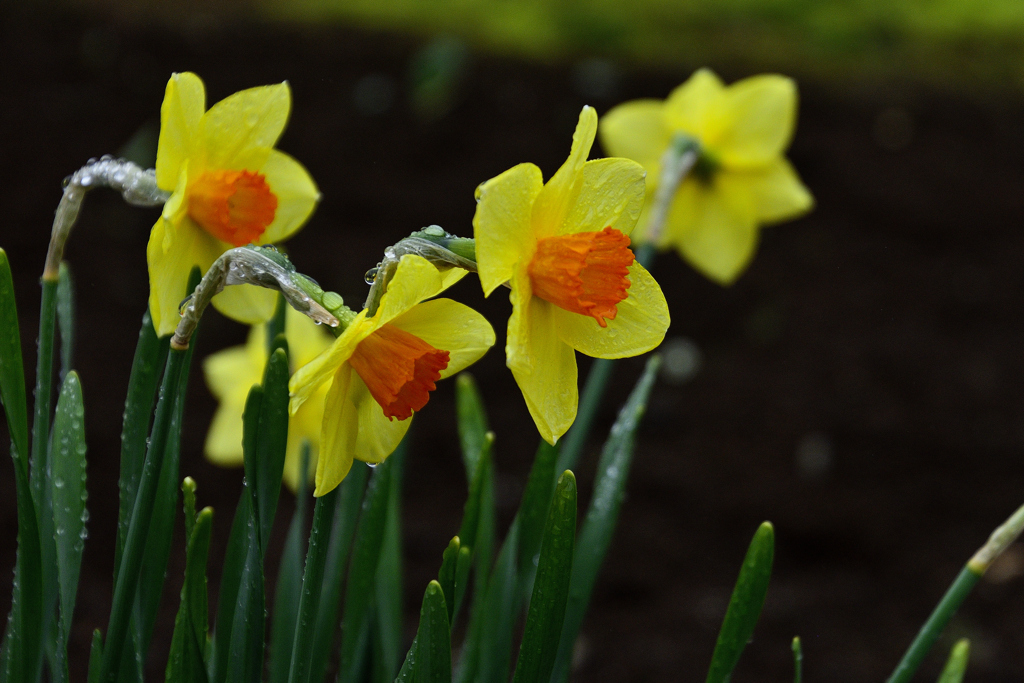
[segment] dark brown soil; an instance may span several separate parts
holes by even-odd
[[[621,524],[584,630],[577,681],[676,681],[702,678],[746,544],[762,519],[774,522],[778,538],[774,576],[761,623],[735,675],[736,681],[790,680],[790,638],[803,637],[808,681],[872,681],[885,677],[964,561],[1024,499],[1024,229],[1024,107],[1016,100],[978,102],[892,83],[840,87],[803,82],[800,125],[790,155],[818,200],[816,211],[802,220],[766,230],[755,264],[731,289],[708,283],[669,253],[655,268],[674,315],[668,339],[687,338],[701,350],[703,367],[690,383],[657,385],[641,438]],[[119,152],[134,135],[155,137],[164,85],[171,71],[194,70],[206,80],[209,103],[249,86],[289,79],[294,93],[293,118],[279,146],[302,161],[322,188],[323,200],[310,225],[288,245],[299,268],[357,303],[366,294],[362,276],[389,243],[431,222],[468,236],[476,184],[522,161],[534,161],[549,175],[565,157],[577,111],[587,102],[604,111],[626,98],[663,96],[700,64],[657,74],[591,64],[544,65],[472,54],[444,112],[427,118],[410,107],[410,65],[422,44],[415,40],[340,30],[204,24],[180,31],[120,26],[96,17],[23,15],[0,11],[0,190],[4,211],[0,239],[14,266],[27,366],[34,366],[38,278],[62,178],[94,155]],[[121,412],[136,334],[147,296],[145,244],[157,212],[127,208],[113,192],[90,196],[67,253],[77,281],[80,328],[77,357],[87,402],[91,523],[73,634],[74,680],[82,680],[90,632],[106,626],[111,588]],[[410,630],[423,586],[437,571],[441,551],[458,527],[465,488],[454,429],[452,384],[446,383],[430,402],[431,418],[418,420],[405,482],[406,603]],[[1018,545],[970,598],[940,646],[946,652],[953,635],[972,639],[971,681],[1024,680],[1024,551]],[[472,371],[481,381],[496,433],[502,525],[514,510],[536,442],[523,400],[503,365],[500,336],[509,307],[501,294],[486,301],[470,280],[452,295],[482,310],[499,330],[499,346]],[[242,474],[208,466],[200,450],[214,404],[194,367],[181,470],[198,481],[200,502],[216,508],[215,549],[225,541]],[[16,536],[13,483],[0,478],[0,611],[6,612]],[[171,568],[149,678],[161,678],[181,573],[180,559]],[[199,357],[243,340],[246,330],[212,314],[203,326]],[[367,75],[395,88],[393,103],[379,98],[377,114],[360,113],[353,96]],[[636,358],[619,365],[616,385],[599,417],[609,421],[643,365]],[[584,483],[592,475],[596,439],[579,471]],[[279,522],[291,514],[292,498],[284,495]],[[941,657],[934,656],[924,677],[934,679]],[[722,73],[730,81],[758,69]]]

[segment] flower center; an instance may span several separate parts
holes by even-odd
[[[390,324],[385,324],[368,337],[358,344],[350,360],[352,367],[364,381],[373,397],[383,409],[384,415],[391,419],[405,420],[424,407],[429,399],[429,392],[436,388],[435,383],[449,363],[449,352],[436,349],[421,339]]]
[[[534,294],[568,311],[593,317],[602,328],[607,326],[606,319],[614,319],[617,314],[617,304],[626,298],[630,282],[627,276],[629,267],[634,261],[634,256],[628,247],[630,238],[609,226],[600,231],[570,234],[539,239],[534,257],[528,267]]]
[[[249,171],[209,170],[203,172],[188,190],[188,214],[193,220],[214,237],[235,246],[243,246],[258,239],[274,219],[278,205],[278,199],[270,189],[263,175]]]

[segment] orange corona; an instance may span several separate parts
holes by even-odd
[[[629,248],[630,238],[609,226],[600,231],[569,234],[540,239],[528,269],[534,295],[568,311],[592,317],[603,327],[617,315],[617,304],[626,298],[629,286],[628,271],[635,258]]]
[[[365,383],[371,395],[382,408],[385,416],[391,419],[405,420],[424,407],[429,399],[429,393],[435,389],[441,373],[449,364],[449,352],[436,349],[418,337],[389,324],[385,324],[358,344],[350,360],[351,366]]]
[[[262,174],[248,171],[208,170],[202,173],[188,190],[188,214],[194,221],[215,238],[236,246],[242,246],[257,240],[274,220],[278,205],[278,198],[271,190]]]

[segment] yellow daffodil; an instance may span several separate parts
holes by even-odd
[[[583,107],[568,159],[545,185],[539,168],[527,163],[518,165],[479,186],[474,224],[478,270],[485,296],[504,283],[510,284],[513,311],[509,321],[506,345],[507,363],[519,385],[542,438],[552,444],[569,429],[577,413],[577,368],[574,350],[596,358],[620,358],[641,354],[659,345],[669,325],[668,309],[660,287],[629,251],[629,237],[644,203],[644,171],[637,162],[614,158],[586,161],[596,134],[597,116],[591,107]]]
[[[205,444],[205,454],[210,461],[223,466],[241,466],[243,462],[242,438],[243,430],[242,415],[250,387],[262,383],[267,359],[266,325],[252,326],[246,345],[222,350],[206,358],[203,367],[208,387],[219,401]],[[316,464],[326,391],[324,385],[289,418],[284,480],[293,491],[297,489],[300,477],[302,443],[307,440],[311,446],[310,463]],[[289,358],[292,371],[308,363],[332,344],[333,337],[307,317],[289,307],[286,312],[285,335],[288,342]]]
[[[614,107],[601,121],[601,141],[607,152],[637,160],[648,172],[648,195],[652,195],[659,179],[661,156],[677,134],[689,136],[699,144],[701,152],[693,169],[682,182],[670,207],[664,232],[658,237],[658,247],[675,247],[681,256],[707,277],[725,285],[734,281],[750,262],[757,246],[759,226],[797,217],[812,208],[813,198],[783,154],[790,143],[795,124],[797,93],[794,81],[779,75],[756,75],[726,87],[713,72],[702,68],[664,100],[637,100]],[[639,223],[646,228],[646,213]]]
[[[204,84],[194,73],[174,74],[168,82],[162,107],[156,166],[156,180],[159,187],[172,193],[151,233],[147,251],[150,281],[150,312],[158,335],[172,334],[178,321],[178,304],[185,298],[188,275],[195,265],[205,272],[224,251],[237,246],[280,242],[298,230],[311,213],[319,197],[318,189],[305,169],[291,157],[273,148],[288,119],[291,97],[287,83],[249,89],[231,95],[206,111]],[[213,299],[213,304],[229,317],[251,324],[268,320],[274,309],[275,293],[258,287],[229,287]]]
[[[496,340],[492,327],[479,313],[462,304],[446,299],[426,300],[440,293],[454,278],[443,279],[437,268],[418,255],[403,256],[374,315],[370,316],[365,309],[353,318],[328,350],[296,372],[289,384],[292,395],[290,410],[295,415],[317,390],[330,380],[322,425],[315,495],[320,496],[332,491],[346,476],[355,458],[376,465],[392,454],[410,426],[412,414],[424,408],[437,380],[450,376],[478,360]]]

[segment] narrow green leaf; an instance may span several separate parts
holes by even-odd
[[[456,379],[456,405],[458,428],[467,480],[471,482],[477,469],[477,462],[486,445],[486,435],[488,431],[488,422],[485,408],[474,379],[468,372],[461,372]]]
[[[442,554],[442,563],[438,575],[438,582],[446,596],[455,596],[456,572],[456,566],[459,562],[460,550],[460,538],[456,536],[451,539],[448,546]],[[448,598],[448,604],[449,620],[451,620],[454,610],[454,600]]]
[[[536,571],[541,542],[555,486],[555,466],[559,451],[557,447],[548,444],[542,440],[536,453],[522,498],[519,514],[520,522],[519,575],[528,593],[533,577]]]
[[[288,436],[289,370],[287,349],[279,349],[272,353],[266,366],[263,384],[263,400],[260,408],[258,441],[256,454],[258,471],[255,489],[260,525],[261,547],[265,549],[272,529],[280,493]]]
[[[803,659],[802,644],[800,639],[798,636],[793,638],[792,645],[791,644],[794,660],[794,683],[802,683],[803,675]]]
[[[194,488],[184,484],[186,527],[192,528],[187,538],[185,579],[181,591],[179,608],[175,621],[165,678],[168,683],[205,683],[208,677],[203,658],[208,628],[208,611],[206,570],[212,526],[212,508],[205,508],[196,516]]]
[[[416,653],[418,641],[415,636],[408,651],[401,668],[395,679],[395,683],[411,683],[413,680],[414,670],[416,659]]]
[[[349,556],[370,469],[363,466],[354,466],[339,487],[341,491],[331,528],[328,557],[324,573],[324,585],[317,614],[317,626],[314,635],[314,648],[310,668],[312,681],[320,681],[324,679],[338,629],[343,578],[349,565]]]
[[[129,523],[145,459],[149,429],[163,368],[166,362],[170,337],[157,338],[148,309],[143,317],[130,377],[121,438],[120,475],[120,496],[117,540],[115,554],[115,581],[120,564]]]
[[[264,580],[258,526],[255,513],[250,507],[246,530],[246,552],[241,574],[232,623],[226,678],[227,683],[259,683],[262,676],[264,654],[265,612]],[[254,495],[249,492],[250,500]]]
[[[98,629],[94,629],[91,643],[87,677],[88,683],[99,683],[101,673],[102,651],[103,643],[102,632]]]
[[[295,509],[289,528],[281,558],[275,594],[271,626],[271,641],[269,651],[269,683],[286,683],[291,665],[292,648],[302,588],[304,540],[306,536],[306,513],[309,494],[307,477],[300,477]],[[302,472],[308,472],[311,449],[309,441],[304,439],[301,450]]]
[[[17,504],[18,534],[18,545],[12,593],[12,604],[5,637],[5,644],[7,680],[13,683],[19,681],[35,681],[38,677],[38,666],[41,661],[43,628],[42,611],[42,577],[39,527],[37,523],[28,477],[21,465],[15,443],[11,442],[14,463]]]
[[[250,388],[243,410],[243,458],[245,482],[243,489],[250,494],[250,510],[257,523],[257,539],[261,540],[263,535],[258,528],[261,517],[258,510],[259,498],[257,494],[259,487],[259,477],[260,469],[258,459],[258,451],[260,430],[259,423],[264,395],[264,391],[262,385],[254,385]]]
[[[419,626],[417,630],[412,680],[416,683],[450,683],[452,679],[451,646],[450,628],[448,623],[446,601],[440,584],[436,581],[431,581],[426,589],[421,608]]]
[[[372,638],[374,654],[373,679],[382,683],[390,683],[394,678],[401,654],[403,633],[402,628],[402,592],[401,502],[402,478],[404,467],[404,452],[400,452],[388,458],[393,461],[388,500],[388,508],[375,585],[376,598],[374,620],[376,627],[376,637]]]
[[[126,640],[131,614],[136,601],[136,592],[147,540],[152,531],[151,527],[158,486],[176,404],[180,376],[186,355],[184,351],[174,350],[169,353],[149,446],[132,513],[120,566],[116,579],[110,617],[104,649],[101,678],[104,683],[116,680]]]
[[[243,486],[235,513],[225,552],[225,556],[222,568],[217,610],[210,661],[208,663],[209,679],[215,683],[221,683],[226,679],[229,662],[228,656],[232,640],[232,635],[237,600],[248,549],[247,540],[247,525],[249,524],[251,500],[249,491]]]
[[[486,585],[485,578],[490,569],[493,560],[495,525],[495,502],[493,464],[491,453],[494,436],[492,432],[484,436],[482,448],[476,461],[476,470],[472,478],[462,523],[459,530],[460,549],[472,554],[473,563],[467,562],[460,558],[457,569],[454,595],[446,593],[453,602],[454,616],[459,613],[467,585],[470,568],[475,564],[479,579],[476,583],[475,599],[481,599]]]
[[[729,680],[743,650],[752,636],[766,596],[771,572],[774,550],[774,531],[770,522],[764,522],[757,530],[749,547],[738,578],[719,634],[706,681],[710,683],[724,683]]]
[[[511,527],[487,585],[487,590],[481,605],[477,643],[479,679],[480,683],[504,683],[508,681],[511,668],[513,635],[520,611],[521,593],[518,589],[517,563],[520,528],[517,520]],[[470,677],[462,680],[474,680]]]
[[[70,631],[86,534],[85,525],[88,515],[86,508],[86,450],[83,402],[81,384],[77,373],[71,371],[65,378],[58,398],[52,435],[51,487],[60,596],[60,618],[59,641],[56,645],[57,658],[62,671],[54,673],[67,681],[66,639]]]
[[[601,359],[595,358],[592,362],[580,397],[576,418],[572,427],[563,438],[560,445],[556,472],[574,468],[592,430],[593,422],[616,364],[615,359]]]
[[[6,253],[0,248],[0,401],[4,405],[10,436],[16,447],[11,452],[19,454],[22,469],[27,472],[29,451],[27,404],[19,325],[12,277]]]
[[[267,348],[267,354],[271,356],[277,348],[281,348],[279,337],[283,338],[286,332],[286,311],[288,305],[283,296],[279,293],[277,297],[274,314],[272,318],[267,323],[267,332],[266,336]]]
[[[541,544],[540,555],[519,656],[513,680],[517,683],[539,683],[550,679],[563,625],[574,554],[577,506],[577,492],[575,476],[567,469],[557,482]]]
[[[61,370],[60,377],[62,382],[72,367],[75,332],[75,308],[74,285],[73,279],[67,263],[62,261],[59,267],[56,311],[61,343]]]
[[[315,617],[322,590],[323,574],[328,550],[329,528],[340,492],[337,488],[316,500],[312,526],[310,533],[297,617],[293,631],[292,654],[288,679],[289,683],[306,683],[310,680],[309,669],[313,645],[312,630],[315,626]]]
[[[960,639],[954,644],[949,657],[938,679],[937,683],[961,683],[964,677],[969,658],[970,644],[968,639]]]
[[[365,664],[365,656],[369,638],[370,619],[374,596],[374,584],[382,546],[384,529],[387,516],[392,459],[390,458],[375,468],[366,493],[352,551],[352,557],[345,594],[340,655],[339,680],[354,681],[358,680]]]
[[[190,543],[196,523],[196,495],[197,485],[194,479],[190,477],[185,477],[182,482],[181,489],[183,496],[183,502],[186,544]]]
[[[597,577],[611,543],[623,499],[633,457],[636,432],[642,417],[660,365],[660,358],[656,355],[649,358],[644,372],[620,411],[602,451],[595,479],[594,492],[579,536],[570,586],[570,594],[552,680],[563,681],[568,679],[574,645],[588,607]]]

